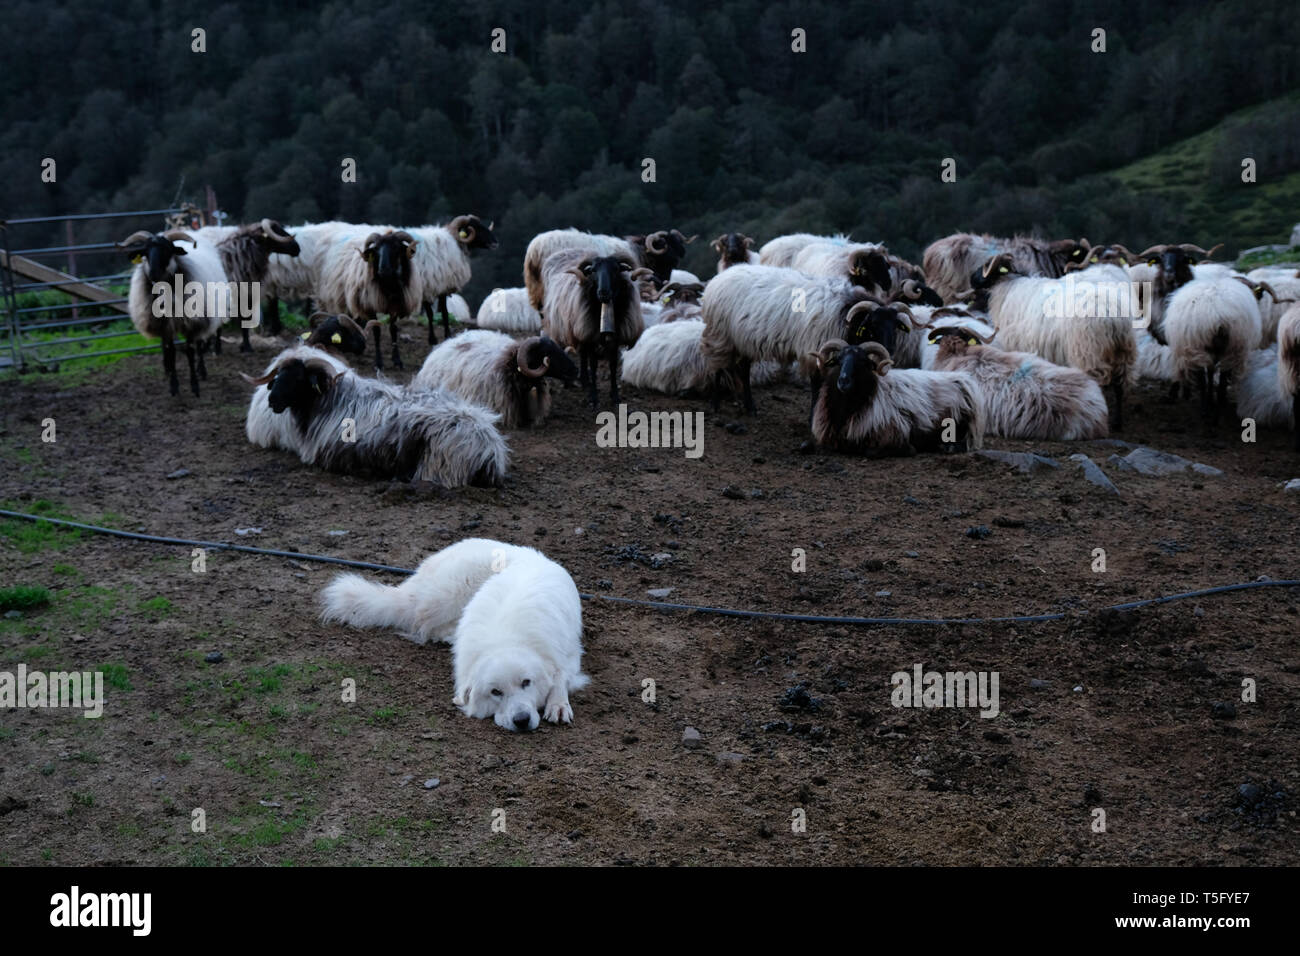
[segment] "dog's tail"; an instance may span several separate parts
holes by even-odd
[[[400,588],[387,586],[369,581],[357,574],[347,573],[338,576],[322,591],[321,602],[323,607],[322,618],[325,622],[336,621],[359,627],[390,627],[408,631],[415,630],[415,609],[409,595]]]

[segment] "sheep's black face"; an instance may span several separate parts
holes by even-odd
[[[841,350],[839,373],[836,379],[836,391],[844,398],[850,399],[854,404],[868,397],[874,392],[876,385],[875,364],[870,356],[861,348],[854,346]]]
[[[363,355],[366,351],[367,343],[364,333],[354,328],[343,324],[337,316],[331,316],[319,324],[309,337],[309,344],[347,354]]]
[[[475,215],[467,217],[472,230],[467,230],[471,236],[467,244],[470,248],[476,248],[490,250],[497,247],[498,242],[489,223],[485,223]]]
[[[900,312],[892,308],[880,307],[854,317],[846,331],[845,340],[854,345],[870,341],[879,343],[892,354],[899,335],[910,330],[910,326]]]
[[[973,272],[971,276],[971,288],[977,290],[990,288],[999,281],[1013,274],[1009,257],[1004,254],[996,257],[984,267]]]
[[[143,259],[146,276],[151,283],[166,281],[175,273],[174,261],[176,257],[186,255],[185,251],[178,242],[173,242],[160,235],[154,235],[144,244],[127,249]]]
[[[300,256],[300,247],[295,238],[277,222],[272,221],[270,224],[273,235],[268,237],[263,232],[262,243],[267,251],[294,257]]]
[[[749,248],[749,241],[747,237],[738,233],[732,233],[725,236],[723,257],[730,263],[747,263]]]
[[[414,249],[395,234],[389,234],[365,249],[363,255],[370,264],[373,278],[385,294],[391,296],[399,296],[408,284],[411,274],[411,259]]]
[[[1159,255],[1158,264],[1166,276],[1171,277],[1176,285],[1181,285],[1193,280],[1193,274],[1191,269],[1192,261],[1188,253],[1179,247],[1168,247]]]
[[[309,409],[319,397],[323,395],[329,384],[328,377],[323,369],[316,367],[308,368],[302,360],[294,359],[282,365],[275,377],[268,385],[268,403],[274,413],[279,414],[290,408],[299,414]]]
[[[631,265],[615,257],[606,257],[592,260],[583,265],[582,269],[589,289],[600,303],[624,304],[627,297],[627,283],[624,278],[625,274],[631,271]]]
[[[888,261],[882,254],[875,252],[856,254],[850,264],[850,278],[853,284],[866,288],[877,287],[886,293],[891,289],[892,279]]]
[[[554,341],[547,337],[542,337],[541,341],[530,350],[528,355],[530,367],[536,368],[545,359],[550,360],[546,375],[550,377],[557,378],[568,384],[577,380],[578,368],[566,352]]]

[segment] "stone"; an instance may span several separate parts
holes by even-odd
[[[1099,466],[1086,455],[1077,453],[1070,456],[1070,460],[1078,463],[1086,479],[1093,484],[1098,486],[1108,493],[1118,495],[1118,489],[1104,473]]]
[[[698,730],[689,726],[684,729],[682,737],[682,744],[689,749],[696,749],[701,745],[702,739]]]
[[[1030,474],[1046,469],[1059,469],[1059,465],[1051,459],[1034,453],[1010,452],[987,449],[981,449],[974,453],[980,456],[992,460],[1015,466],[1018,472],[1024,474]]]

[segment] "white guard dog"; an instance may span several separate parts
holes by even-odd
[[[498,726],[515,732],[536,730],[542,717],[553,723],[569,723],[573,715],[568,695],[591,681],[581,670],[581,601],[573,580],[565,569],[534,549],[486,539],[466,539],[426,558],[410,578],[396,588],[371,582],[356,574],[342,574],[322,591],[323,619],[363,627],[393,627],[418,644],[436,639],[452,644],[456,704],[470,718],[493,717]]]

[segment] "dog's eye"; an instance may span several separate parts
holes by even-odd
[[[524,679],[521,684],[521,688],[525,688],[529,687],[531,683],[531,679]]]
[[[500,689],[493,688],[490,692],[492,696],[501,697],[502,693]]]

